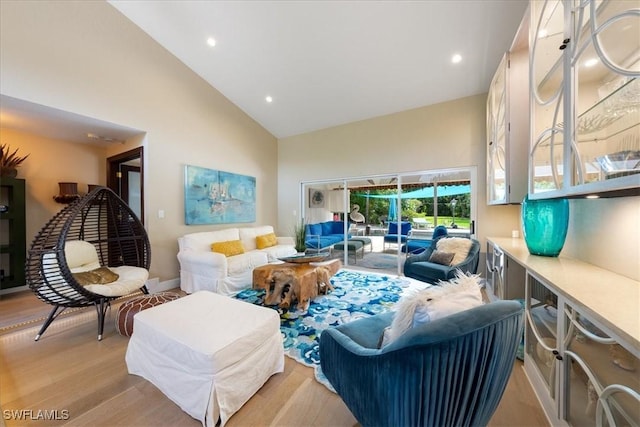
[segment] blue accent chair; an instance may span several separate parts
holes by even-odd
[[[436,247],[438,239],[433,241],[430,247],[420,254],[408,257],[405,262],[404,267],[404,275],[424,282],[435,284],[440,280],[447,281],[454,278],[457,270],[467,273],[476,274],[479,262],[480,244],[477,240],[471,239],[472,245],[466,258],[461,263],[449,266],[430,262],[428,261]],[[446,235],[444,238],[450,238]]]
[[[380,337],[393,318],[393,312],[384,313],[326,329],[320,337],[320,360],[323,373],[362,426],[486,426],[493,415],[502,397],[513,368],[523,329],[523,310],[519,302],[499,300],[415,327],[382,349],[377,348]]]
[[[447,227],[440,225],[435,227],[431,239],[411,239],[411,232],[406,244],[402,248],[402,252],[408,255],[416,255],[422,253],[427,248],[431,246],[433,242],[439,239],[448,235]]]
[[[388,229],[387,233],[384,237],[383,242],[384,250],[387,244],[398,244],[398,222],[388,222]],[[400,221],[400,243],[406,243],[407,237],[412,227],[412,223],[408,221]]]

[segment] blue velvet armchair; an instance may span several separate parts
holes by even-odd
[[[387,234],[383,237],[383,245],[386,249],[387,244],[398,244],[398,234],[400,234],[400,243],[404,243],[407,241],[407,237],[412,227],[412,223],[407,221],[400,221],[400,233],[398,233],[398,222],[389,222]]]
[[[421,253],[407,258],[404,265],[404,275],[428,283],[436,283],[441,280],[446,281],[454,278],[457,270],[461,270],[462,272],[476,274],[479,260],[480,244],[476,239],[471,239],[472,245],[466,258],[460,263],[453,265],[444,265],[428,261],[436,248],[436,244],[438,240],[434,240],[431,246]]]
[[[322,371],[355,417],[364,426],[486,426],[493,415],[501,399],[514,365],[523,327],[523,311],[519,302],[499,300],[413,328],[385,347],[378,349],[377,344],[385,328],[392,323],[393,311],[326,329],[320,337],[320,356]]]

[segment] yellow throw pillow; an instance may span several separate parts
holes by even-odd
[[[216,242],[211,244],[211,251],[223,254],[228,257],[231,256],[242,254],[244,253],[244,248],[240,240],[233,240],[229,241]]]
[[[256,243],[257,249],[263,249],[277,245],[277,238],[275,234],[276,233],[268,233],[270,234],[261,235],[256,237]]]
[[[94,284],[106,284],[114,282],[118,280],[119,275],[110,270],[106,267],[100,267],[93,270],[83,272],[71,273],[74,278],[80,285],[84,286]]]

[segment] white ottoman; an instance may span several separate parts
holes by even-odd
[[[222,425],[253,396],[272,375],[284,370],[284,354],[279,315],[275,310],[258,306],[206,291],[200,291],[187,296],[140,312],[134,316],[134,332],[129,342],[126,354],[126,361],[129,373],[139,375],[151,382],[186,412],[207,426],[215,426],[219,416]]]

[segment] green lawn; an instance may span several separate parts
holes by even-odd
[[[433,216],[425,216],[424,218],[434,226],[440,225],[444,225],[450,227],[454,219],[450,216],[438,216],[438,221],[435,225]],[[470,228],[470,218],[463,218],[455,217],[455,223],[459,228],[468,229]]]

